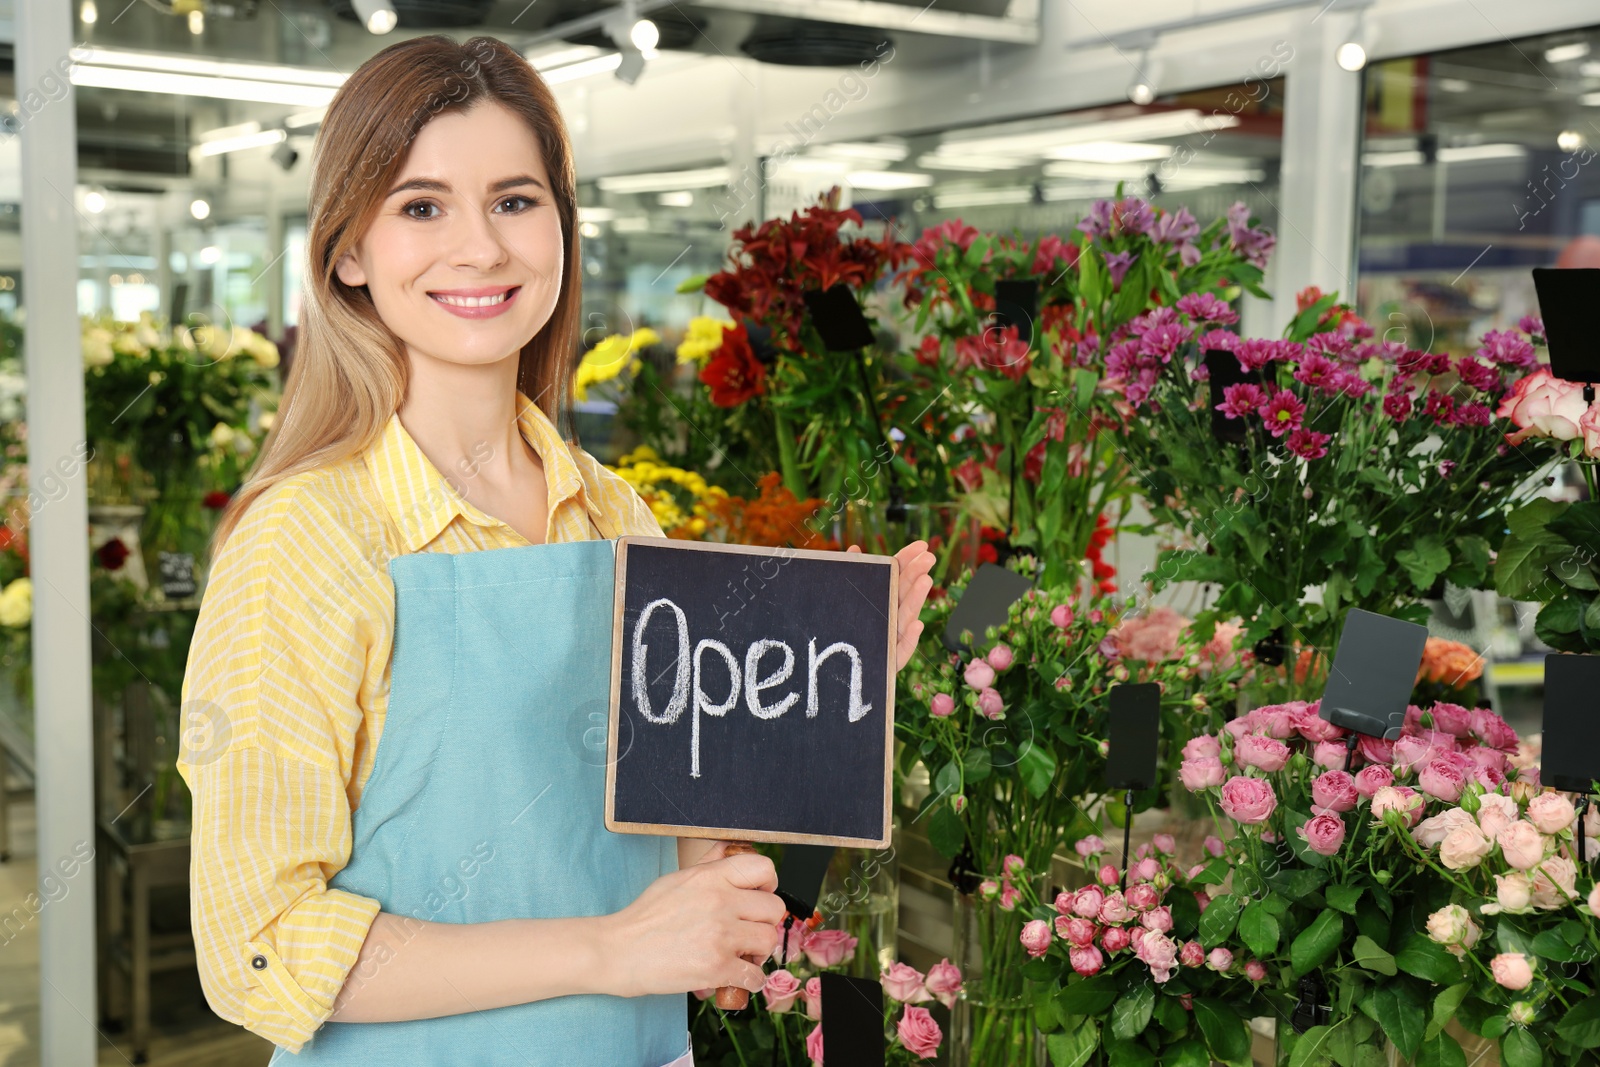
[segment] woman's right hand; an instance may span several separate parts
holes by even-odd
[[[619,995],[670,994],[733,985],[756,992],[766,980],[760,965],[777,949],[786,908],[775,892],[778,883],[773,861],[759,854],[741,854],[696,864],[656,879],[631,905],[608,917],[606,952],[613,980],[607,984]]]

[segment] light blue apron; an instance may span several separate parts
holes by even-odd
[[[602,824],[616,542],[600,539],[460,553],[416,553],[391,559],[396,611],[390,698],[371,777],[353,817],[352,858],[328,884],[381,901],[384,912],[435,922],[473,923],[514,918],[591,916],[618,912],[677,864],[675,838],[612,834]],[[632,998],[578,995],[416,1021],[380,1023],[325,1023],[294,1058],[280,1048],[271,1062],[339,1065],[458,1064],[528,1067],[659,1067],[687,1055],[687,998],[678,994]]]

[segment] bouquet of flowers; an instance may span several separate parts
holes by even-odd
[[[811,929],[805,924],[795,924],[787,930],[774,969],[768,972],[765,985],[753,998],[751,1014],[739,1018],[723,1015],[708,1000],[713,990],[696,991],[701,1004],[693,1022],[696,1063],[748,1066],[769,1063],[793,1067],[823,1063],[821,973],[843,971],[857,955],[858,939],[839,929]],[[940,1003],[948,1010],[963,992],[961,971],[945,959],[925,973],[898,961],[880,975],[885,1009],[886,1063],[899,1067],[935,1057],[945,1034],[925,1004]],[[750,1054],[758,1050],[763,1054],[758,1062]]]
[[[1538,773],[1511,761],[1518,748],[1517,734],[1493,711],[1443,703],[1409,709],[1401,737],[1394,741],[1350,735],[1320,717],[1318,703],[1293,702],[1256,708],[1214,736],[1197,736],[1187,745],[1179,776],[1188,789],[1203,796],[1231,832],[1222,861],[1233,871],[1228,891],[1213,898],[1199,926],[1199,941],[1207,949],[1235,934],[1267,967],[1267,980],[1297,1004],[1291,1017],[1299,1034],[1280,1024],[1280,1045],[1295,1067],[1372,1062],[1384,1040],[1418,1063],[1460,1063],[1447,1053],[1457,1042],[1442,1031],[1463,991],[1462,963],[1430,938],[1426,921],[1446,886],[1419,858],[1419,845],[1455,817],[1443,813],[1494,795],[1509,798],[1532,789]],[[1448,845],[1452,861],[1467,844],[1464,836]]]
[[[1496,589],[1504,596],[1543,603],[1536,621],[1536,635],[1554,649],[1572,652],[1600,652],[1600,570],[1595,567],[1596,546],[1600,544],[1600,479],[1595,470],[1600,454],[1600,404],[1584,400],[1582,385],[1554,378],[1546,367],[1538,366],[1512,386],[1497,412],[1515,428],[1504,440],[1521,453],[1531,439],[1548,443],[1541,462],[1552,465],[1564,457],[1578,466],[1588,491],[1588,500],[1569,502],[1538,498],[1517,507],[1507,517],[1509,530],[1495,567]],[[1543,343],[1542,322],[1528,317],[1518,325],[1525,337],[1508,333],[1487,335],[1484,344],[1515,351],[1522,366],[1534,365],[1534,344]]]
[[[1064,581],[1089,548],[1097,517],[1110,514],[1132,486],[1120,434],[1128,411],[1120,368],[1109,359],[1108,346],[1147,308],[1176,302],[1183,293],[1239,284],[1257,291],[1271,236],[1236,223],[1237,210],[1202,231],[1187,209],[1165,213],[1136,197],[1096,203],[1079,227],[1081,244],[1046,235],[1036,240],[984,234],[956,219],[930,229],[915,242],[900,277],[916,331],[925,334],[905,365],[917,383],[911,403],[957,431],[942,449],[959,458],[952,471],[962,503],[985,525],[1006,529],[1010,542],[1042,560],[1046,585]],[[910,448],[913,462],[927,451]],[[1006,289],[1020,284],[1029,297]]]
[[[1214,583],[1221,589],[1199,623],[1237,616],[1246,622],[1246,640],[1266,662],[1283,662],[1293,644],[1326,652],[1348,607],[1421,620],[1426,610],[1418,603],[1442,578],[1463,587],[1483,587],[1504,529],[1504,511],[1533,467],[1503,441],[1494,412],[1512,374],[1532,361],[1532,349],[1489,337],[1477,355],[1455,358],[1374,340],[1370,326],[1314,289],[1300,295],[1303,309],[1281,340],[1243,339],[1224,328],[1235,320],[1231,310],[1211,294],[1193,294],[1135,319],[1116,354],[1147,387],[1128,395],[1146,431],[1123,438],[1144,476],[1147,498],[1157,522],[1175,532],[1177,543],[1162,554],[1152,579],[1158,589],[1180,579]],[[1326,654],[1307,659],[1309,669],[1285,680],[1290,692],[1320,688]],[[1240,379],[1222,390],[1220,438],[1208,394],[1212,365]],[[1306,587],[1321,587],[1319,603],[1304,599]]]
[[[1248,1019],[1286,1010],[1287,1000],[1266,984],[1267,970],[1233,934],[1212,938],[1209,950],[1200,940],[1212,894],[1227,872],[1216,858],[1225,854],[1222,842],[1213,836],[1204,841],[1208,862],[1185,868],[1175,860],[1173,837],[1158,833],[1151,843],[1141,846],[1126,871],[1107,861],[1105,841],[1093,835],[1075,845],[1096,881],[1073,892],[1059,892],[1052,903],[1027,900],[1020,942],[1031,960],[1022,970],[1035,980],[1036,1017],[1045,1031],[1052,1062],[1057,1065],[1152,1063],[1205,1067],[1213,1061],[1243,1067],[1251,1064]]]

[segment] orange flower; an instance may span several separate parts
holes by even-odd
[[[1483,674],[1484,658],[1469,646],[1462,643],[1430,636],[1426,642],[1422,661],[1417,676],[1417,682],[1432,682],[1454,688],[1458,688],[1478,679]]]
[[[759,497],[750,501],[733,495],[711,503],[712,511],[728,531],[728,542],[768,547],[838,550],[837,543],[818,534],[806,523],[824,507],[820,499],[799,500],[783,485],[778,472],[770,472],[759,480]]]

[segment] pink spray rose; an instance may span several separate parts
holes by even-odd
[[[1113,890],[1107,894],[1099,914],[1099,919],[1102,924],[1110,926],[1126,922],[1132,915],[1124,896],[1119,890]]]
[[[1512,390],[1501,400],[1496,415],[1509,419],[1519,428],[1515,433],[1507,435],[1508,443],[1519,444],[1528,437],[1545,437],[1563,441],[1577,438],[1581,435],[1580,422],[1590,406],[1583,398],[1581,385],[1556,378],[1546,367],[1540,367],[1513,384]]]
[[[1281,771],[1286,764],[1291,753],[1287,745],[1276,739],[1251,735],[1239,739],[1234,751],[1235,759],[1241,766],[1257,768],[1269,772]]]
[[[806,1037],[806,1055],[814,1064],[821,1065],[823,1061],[823,1042],[822,1029],[819,1023]]]
[[[1197,968],[1203,965],[1206,960],[1206,952],[1198,941],[1188,941],[1182,945],[1179,954],[1179,961],[1184,967]]]
[[[1561,908],[1576,900],[1578,896],[1574,887],[1576,869],[1572,861],[1561,855],[1555,855],[1546,859],[1533,871],[1532,900],[1535,907],[1550,910]]]
[[[779,969],[768,974],[762,991],[768,1010],[774,1013],[784,1013],[789,1011],[800,994],[801,986],[797,979],[786,969]]]
[[[1055,921],[1055,930],[1058,935],[1075,947],[1082,947],[1092,943],[1098,931],[1096,924],[1089,919],[1078,917],[1058,917]]]
[[[1140,923],[1146,929],[1153,932],[1166,933],[1170,932],[1173,926],[1173,918],[1169,907],[1161,906],[1152,909],[1141,916]]]
[[[1575,808],[1571,801],[1557,793],[1547,792],[1534,797],[1529,801],[1526,814],[1529,821],[1542,833],[1555,834],[1569,828],[1576,818]]]
[[[1214,835],[1209,835],[1204,838],[1203,847],[1206,853],[1213,857],[1220,858],[1224,852],[1224,845],[1221,839]]]
[[[802,994],[805,1006],[805,1013],[809,1018],[820,1021],[822,1014],[822,1005],[820,977],[812,977],[806,981]]]
[[[980,658],[973,660],[967,664],[963,675],[965,683],[974,690],[982,690],[993,686],[996,679],[996,673],[993,667],[986,661]]]
[[[1211,950],[1207,957],[1206,966],[1213,971],[1225,972],[1230,969],[1234,961],[1233,953],[1228,949],[1220,946]]]
[[[1462,739],[1470,734],[1471,711],[1458,704],[1439,702],[1430,709],[1436,729]]]
[[[906,1008],[897,1025],[897,1035],[901,1045],[920,1059],[929,1059],[935,1056],[942,1041],[942,1031],[927,1009],[911,1006]]]
[[[1148,911],[1160,904],[1160,894],[1153,886],[1147,883],[1141,883],[1129,887],[1125,897],[1129,907],[1138,912]]]
[[[1297,831],[1306,842],[1310,850],[1324,856],[1332,856],[1338,852],[1344,840],[1346,829],[1344,822],[1339,816],[1331,814],[1319,814],[1306,821]]]
[[[1147,931],[1136,943],[1136,956],[1150,968],[1154,981],[1158,984],[1166,983],[1172,976],[1177,967],[1178,944],[1164,934]]]
[[[1495,839],[1501,831],[1517,820],[1519,813],[1516,801],[1510,797],[1500,793],[1487,793],[1479,797],[1480,807],[1477,816],[1479,826],[1490,839]]]
[[[1496,713],[1489,709],[1481,708],[1473,710],[1470,714],[1470,734],[1483,744],[1510,755],[1516,753],[1518,746],[1518,738],[1516,732]]]
[[[1477,826],[1475,819],[1463,809],[1458,807],[1448,809],[1419,823],[1412,831],[1412,835],[1419,845],[1426,848],[1435,848],[1453,831],[1465,826]]]
[[[1452,803],[1459,800],[1466,781],[1462,772],[1453,762],[1441,759],[1434,759],[1421,768],[1418,783],[1424,793],[1437,799]]]
[[[1543,860],[1545,853],[1545,840],[1533,824],[1524,820],[1518,820],[1500,832],[1496,839],[1508,864],[1518,870],[1530,870]]]
[[[1263,779],[1235,776],[1224,783],[1221,790],[1221,806],[1224,813],[1230,818],[1242,824],[1255,825],[1265,822],[1277,806],[1277,800],[1271,785]]]
[[[1070,909],[1073,914],[1088,919],[1095,919],[1099,917],[1106,898],[1105,891],[1100,887],[1091,885],[1083,887],[1073,895]]]
[[[1314,743],[1341,740],[1345,735],[1345,731],[1320,716],[1319,711],[1320,701],[1310,704],[1291,710],[1291,721],[1296,731],[1302,737]]]
[[[1011,667],[1014,660],[1014,654],[1011,648],[1003,643],[997,643],[988,653],[986,658],[988,663],[997,672],[1003,672]]]
[[[1158,833],[1153,835],[1151,844],[1157,853],[1164,855],[1173,855],[1176,850],[1176,841],[1172,834]]]
[[[1050,616],[1051,623],[1061,629],[1066,629],[1071,626],[1074,619],[1074,614],[1070,605],[1062,604],[1052,609]]]
[[[1250,981],[1257,982],[1265,981],[1267,977],[1267,971],[1265,965],[1258,961],[1252,960],[1245,963],[1244,972],[1246,976]]]
[[[937,718],[946,718],[953,714],[955,707],[955,702],[951,695],[944,693],[940,693],[933,696],[930,702],[930,716]]]
[[[1312,801],[1315,808],[1321,811],[1340,813],[1351,810],[1356,806],[1359,798],[1353,776],[1341,770],[1329,770],[1315,778],[1312,783]]]
[[[1131,935],[1127,929],[1115,926],[1106,928],[1103,932],[1101,938],[1101,943],[1106,952],[1115,953],[1127,948],[1131,940]]]
[[[897,962],[881,974],[881,984],[886,994],[896,1001],[909,1004],[923,1003],[933,998],[925,987],[925,976],[913,967],[901,962]]]
[[[1440,863],[1452,870],[1463,870],[1478,866],[1492,849],[1493,843],[1475,824],[1469,823],[1451,831],[1442,841],[1440,847]]]
[[[1387,766],[1393,761],[1393,741],[1362,735],[1358,743],[1358,752],[1367,763]]]
[[[1105,841],[1097,835],[1091,835],[1076,842],[1074,848],[1078,855],[1085,858],[1105,852],[1107,847]]]
[[[1098,878],[1102,885],[1109,886],[1119,885],[1121,878],[1121,872],[1113,864],[1103,864],[1098,871]]]
[[[1355,776],[1355,786],[1359,796],[1371,800],[1379,789],[1393,785],[1394,774],[1388,766],[1376,764],[1361,769]]]
[[[925,985],[928,991],[942,1004],[948,1008],[953,1007],[955,1002],[963,987],[963,979],[960,969],[944,958],[941,962],[932,966],[928,972]]]
[[[1248,716],[1252,731],[1277,740],[1285,740],[1295,735],[1294,714],[1297,705],[1284,704],[1260,707],[1252,711]]]
[[[1086,977],[1091,976],[1099,972],[1103,965],[1103,957],[1101,951],[1092,945],[1070,948],[1068,954],[1071,965],[1076,973]]]
[[[1587,900],[1587,904],[1592,914],[1600,915],[1600,883],[1598,883],[1592,888]]]
[[[978,695],[978,709],[981,714],[990,719],[995,720],[1001,718],[1005,707],[1004,702],[997,690],[990,688],[983,688]]]
[[[1197,759],[1206,757],[1220,758],[1221,748],[1219,740],[1214,735],[1200,735],[1190,739],[1183,747],[1182,754],[1184,759]]]
[[[1514,991],[1526,988],[1532,981],[1532,967],[1527,957],[1521,953],[1501,953],[1491,960],[1490,967],[1494,980],[1503,987]]]
[[[853,960],[858,939],[841,930],[825,930],[816,930],[807,935],[803,943],[804,954],[813,966],[826,969]]]
[[[1521,912],[1530,907],[1532,900],[1532,889],[1533,879],[1525,873],[1515,873],[1507,875],[1496,875],[1496,901],[1502,911]]]
[[[1030,957],[1037,958],[1042,956],[1047,952],[1053,937],[1049,923],[1043,920],[1034,920],[1025,924],[1021,933],[1021,942]]]
[[[1321,741],[1315,743],[1311,755],[1312,764],[1330,770],[1342,770],[1347,760],[1347,748],[1345,743],[1336,741]]]
[[[1180,781],[1191,793],[1221,785],[1225,779],[1226,771],[1219,758],[1211,756],[1182,760],[1179,770]]]
[[[1150,857],[1145,857],[1137,862],[1132,869],[1133,877],[1140,881],[1145,882],[1153,881],[1160,872],[1160,865],[1156,860]]]
[[[1480,932],[1471,919],[1470,914],[1463,906],[1452,904],[1440,909],[1429,916],[1426,926],[1429,937],[1437,943],[1449,947],[1470,947],[1469,938],[1475,942]]]
[[[1404,786],[1387,786],[1377,790],[1372,799],[1371,810],[1374,822],[1381,822],[1386,814],[1392,811],[1398,813],[1407,827],[1419,823],[1424,805],[1423,798],[1416,791]]]

